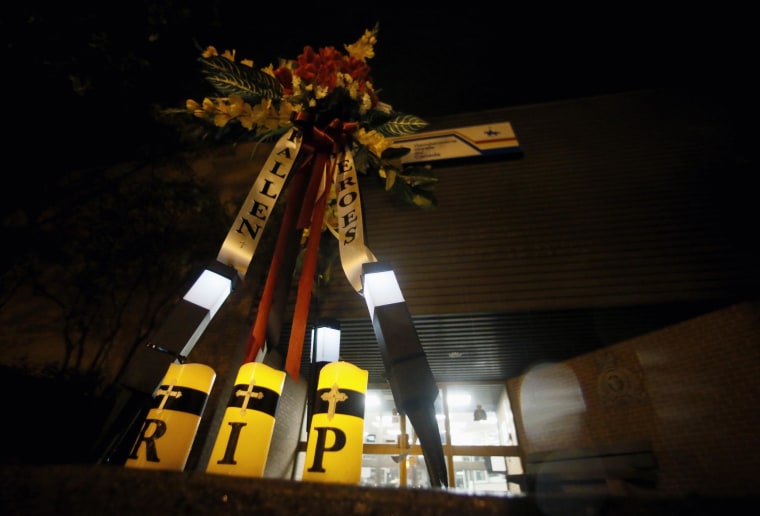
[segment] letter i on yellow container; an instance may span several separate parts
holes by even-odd
[[[275,414],[283,387],[286,373],[261,363],[249,362],[241,366],[216,439],[206,470],[211,473],[250,477],[263,477],[274,427]]]
[[[171,363],[155,395],[154,406],[149,410],[138,436],[125,463],[125,467],[145,469],[177,470],[182,471],[185,466],[198,429],[201,417],[216,376],[215,372],[210,367],[200,364],[183,364]]]
[[[350,484],[358,484],[361,478],[365,401],[369,372],[343,361],[329,363],[322,368],[319,376],[315,401],[307,442],[306,459],[301,480]]]

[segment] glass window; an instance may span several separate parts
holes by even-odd
[[[453,456],[455,479],[455,485],[453,489],[458,492],[473,494],[504,495],[510,494],[509,486],[506,479],[506,471],[499,471],[500,467],[506,470],[506,463],[503,456]],[[492,468],[495,463],[497,468]]]
[[[399,469],[398,456],[371,454],[363,454],[361,478],[361,485],[377,487],[399,487]]]
[[[486,384],[484,385],[455,385],[447,386],[445,390],[449,416],[449,421],[452,445],[484,445],[495,446],[514,445],[515,430],[511,410],[509,406],[504,385],[500,384]]]
[[[455,478],[450,490],[475,494],[512,495],[520,493],[518,485],[507,481],[509,475],[522,473],[521,461],[514,448],[517,444],[516,433],[505,385],[499,382],[483,384],[440,384],[441,393],[434,403],[444,451],[449,453],[448,462],[454,466],[449,476]],[[429,488],[429,479],[424,456],[410,420],[398,413],[390,388],[369,386],[365,401],[361,485],[383,487]],[[302,452],[298,461],[296,477],[300,477],[300,471],[303,467]]]

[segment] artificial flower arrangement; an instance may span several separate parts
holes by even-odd
[[[317,52],[310,45],[295,59],[280,59],[278,66],[271,65],[258,69],[250,59],[237,60],[235,50],[225,50],[221,55],[213,45],[205,49],[199,59],[204,77],[218,95],[205,97],[201,102],[192,99],[186,100],[186,108],[164,110],[166,114],[188,114],[216,129],[216,139],[245,137],[260,142],[271,141],[292,128],[294,114],[309,111],[317,127],[324,127],[335,119],[356,123],[357,129],[348,135],[357,171],[364,175],[375,176],[383,182],[385,189],[404,201],[422,207],[434,207],[437,203],[432,189],[437,180],[429,166],[402,165],[401,158],[409,152],[408,148],[392,146],[391,138],[416,133],[429,124],[417,116],[395,111],[390,105],[380,101],[372,80],[367,60],[373,57],[379,26],[367,30],[355,43],[344,45],[346,54],[333,47],[320,48]]]

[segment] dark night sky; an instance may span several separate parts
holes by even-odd
[[[749,16],[731,10],[698,12],[653,10],[639,3],[584,9],[575,5],[569,9],[504,5],[498,9],[466,2],[425,8],[391,3],[323,3],[311,13],[291,3],[153,0],[139,3],[121,0],[87,5],[76,2],[52,3],[32,0],[5,8],[0,18],[0,36],[4,41],[4,99],[7,149],[30,160],[20,165],[20,182],[37,189],[40,180],[71,168],[96,167],[162,152],[164,133],[152,123],[153,107],[181,107],[187,97],[199,97],[202,80],[198,74],[196,45],[236,49],[239,58],[252,58],[257,66],[264,66],[280,57],[295,58],[307,44],[316,48],[331,45],[341,49],[379,21],[380,29],[375,58],[369,62],[381,99],[398,109],[427,119],[449,114],[661,86],[684,85],[719,91],[744,90],[755,63],[744,59],[750,52]]]

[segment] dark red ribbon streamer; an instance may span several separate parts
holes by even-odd
[[[295,229],[296,214],[303,199],[306,182],[307,167],[303,167],[296,172],[291,182],[288,192],[285,212],[282,220],[263,293],[257,311],[257,317],[248,338],[243,363],[253,362],[265,343],[268,317],[286,249],[289,234]]]
[[[287,244],[291,231],[309,228],[309,235],[299,283],[285,368],[289,375],[297,381],[299,377],[304,338],[307,325],[313,282],[316,269],[324,215],[334,172],[328,169],[331,156],[342,152],[346,133],[356,131],[357,123],[344,124],[336,119],[323,131],[310,125],[309,114],[299,113],[293,121],[304,128],[304,140],[301,152],[313,153],[310,159],[296,172],[289,189],[285,214],[280,229],[263,294],[259,304],[257,317],[247,342],[244,363],[254,361],[265,342],[268,317]],[[324,175],[325,181],[323,194],[316,198]],[[300,209],[298,220],[294,221],[297,213]]]

